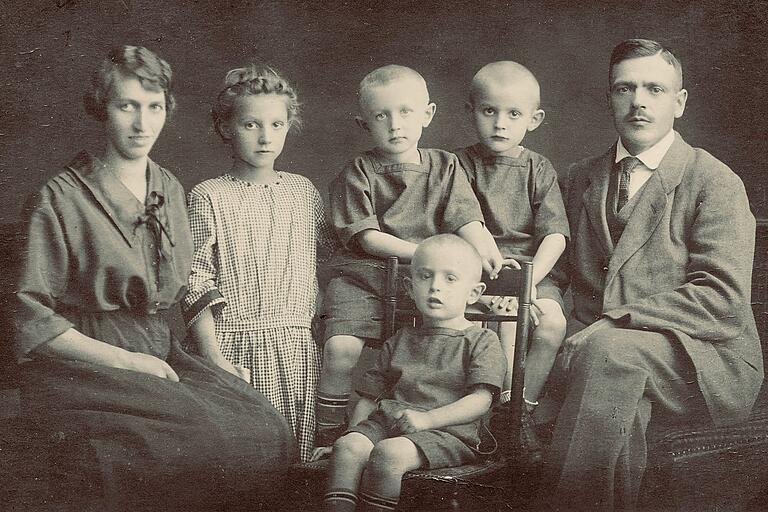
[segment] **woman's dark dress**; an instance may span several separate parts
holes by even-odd
[[[17,354],[21,364],[22,410],[46,443],[56,439],[59,448],[77,446],[84,450],[62,462],[74,466],[57,472],[64,474],[89,470],[100,477],[99,503],[89,505],[100,510],[217,510],[243,500],[251,500],[275,486],[274,478],[295,458],[295,445],[288,424],[260,393],[228,373],[182,351],[168,328],[167,312],[185,293],[192,252],[183,188],[169,172],[149,162],[147,206],[140,204],[109,168],[83,152],[59,175],[48,182],[26,207],[28,238],[16,294]],[[167,360],[181,378],[179,383],[143,373],[86,363],[45,359],[30,360],[28,352],[72,327],[100,341]]]

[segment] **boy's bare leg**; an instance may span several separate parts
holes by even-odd
[[[395,510],[400,497],[402,479],[403,475],[408,471],[420,468],[426,464],[426,460],[413,442],[405,437],[397,437],[380,441],[372,450],[362,478],[360,490],[360,498],[362,506],[362,510],[366,512]]]
[[[316,446],[330,446],[342,432],[346,423],[346,412],[350,397],[352,385],[352,373],[357,363],[364,346],[364,341],[358,337],[346,335],[336,335],[326,340],[323,352],[323,365],[318,388],[316,414],[318,429],[316,440]]]
[[[525,394],[524,399],[529,403],[536,403],[542,391],[554,364],[558,352],[566,334],[566,320],[560,305],[553,299],[538,299],[536,303],[540,311],[539,324],[534,331],[526,358],[525,373]]]
[[[324,497],[324,509],[329,512],[354,512],[357,506],[361,475],[374,447],[373,443],[365,436],[356,432],[352,432],[336,440],[334,444],[330,462],[327,493]]]

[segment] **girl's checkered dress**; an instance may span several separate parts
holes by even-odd
[[[227,174],[198,184],[188,195],[188,206],[195,249],[188,293],[184,303],[190,325],[206,307],[210,307],[215,319],[217,339],[223,355],[233,363],[251,370],[252,382],[289,421],[298,441],[302,460],[307,460],[312,451],[315,426],[314,408],[320,364],[319,351],[311,335],[310,326],[315,310],[317,292],[316,265],[317,243],[332,250],[332,232],[326,222],[322,200],[317,190],[307,178],[280,171],[278,181],[269,185],[252,184]]]

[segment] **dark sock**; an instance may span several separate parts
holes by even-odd
[[[316,446],[330,446],[343,433],[346,422],[346,410],[349,402],[350,394],[342,394],[336,395],[322,392],[318,392],[317,398],[316,409],[317,432],[316,441]]]

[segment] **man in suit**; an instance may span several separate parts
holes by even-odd
[[[566,396],[556,424],[552,446],[545,462],[545,472],[552,480],[544,499],[557,510],[633,509],[636,505],[647,458],[646,431],[649,426],[700,421],[720,425],[744,420],[749,414],[763,379],[762,357],[750,302],[755,223],[741,180],[727,166],[702,149],[690,147],[673,129],[674,120],[683,115],[688,92],[682,88],[682,68],[675,56],[653,40],[632,39],[617,45],[610,59],[608,100],[619,139],[606,154],[574,164],[569,173],[566,204],[572,235],[566,266],[574,302],[562,359],[567,372]]]

